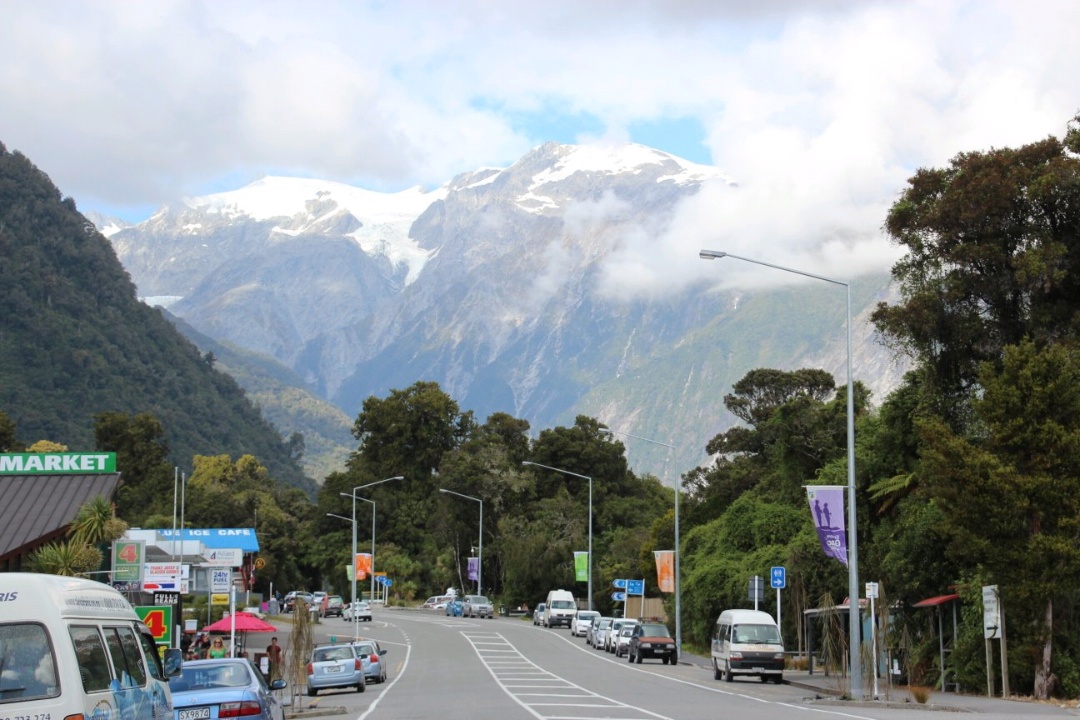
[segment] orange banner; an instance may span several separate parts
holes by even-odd
[[[372,557],[370,553],[357,553],[355,557],[355,571],[357,579],[361,580],[366,579],[368,574],[372,572]]]
[[[654,555],[657,569],[657,580],[659,588],[661,592],[674,592],[674,551],[670,550],[664,551],[654,551]]]

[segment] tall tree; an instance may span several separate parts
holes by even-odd
[[[1040,350],[1029,340],[1006,349],[1000,366],[985,362],[979,381],[985,392],[974,403],[975,415],[984,431],[973,441],[953,434],[943,423],[930,421],[923,423],[925,488],[945,515],[941,531],[949,538],[948,551],[970,567],[984,567],[1022,616],[1033,620],[1010,635],[1012,646],[1032,646],[1034,695],[1047,699],[1057,682],[1052,666],[1055,598],[1072,605],[1078,600],[1074,589],[1080,579],[1080,551],[1075,540],[1080,532],[1080,350],[1060,344]]]
[[[892,270],[901,287],[901,304],[880,303],[871,320],[890,343],[916,357],[926,373],[926,402],[957,428],[962,428],[969,417],[969,403],[981,362],[1000,363],[1006,346],[1016,345],[1029,336],[1039,345],[1077,334],[1080,324],[1080,117],[1072,120],[1064,142],[1053,137],[1015,149],[998,149],[958,154],[946,168],[918,170],[885,221],[888,234],[907,251]]]

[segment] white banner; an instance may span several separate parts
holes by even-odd
[[[206,561],[205,565],[228,567],[240,567],[243,563],[243,550],[239,548],[229,548],[227,549],[218,549],[208,550],[205,556]]]
[[[212,593],[224,593],[228,592],[232,584],[232,572],[231,568],[222,569],[220,568],[211,568],[210,573],[211,578],[210,581]]]

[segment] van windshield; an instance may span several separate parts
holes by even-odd
[[[552,600],[550,607],[553,609],[570,609],[574,608],[574,602],[567,600]]]
[[[734,626],[732,633],[732,643],[759,644],[769,644],[782,645],[782,641],[780,637],[778,629],[775,625],[763,624],[742,624]]]
[[[47,633],[42,625],[35,623],[18,623],[0,626],[0,703],[55,696],[59,693],[55,658]]]

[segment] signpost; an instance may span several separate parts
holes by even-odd
[[[773,566],[771,569],[771,587],[776,589],[776,594],[777,608],[776,619],[778,630],[782,636],[781,611],[781,590],[786,587],[786,568],[782,566]]]
[[[877,582],[867,582],[865,586],[866,590],[866,595],[870,602],[870,610],[872,645],[873,671],[873,698],[877,700],[878,694],[878,682],[877,661],[878,657],[877,648],[875,602],[879,594],[879,587]]]
[[[172,646],[173,609],[171,605],[160,605],[156,606],[138,606],[134,608],[137,614],[150,631],[156,643],[168,646]]]
[[[749,597],[754,603],[754,609],[756,612],[759,608],[759,602],[764,599],[764,586],[762,577],[755,575],[750,579],[748,589]]]
[[[140,583],[143,577],[143,565],[145,554],[145,541],[124,541],[118,540],[113,542],[112,549],[112,580],[115,584],[119,582],[128,583]]]
[[[1007,650],[1004,617],[1004,611],[1001,606],[998,585],[983,586],[982,593],[984,612],[984,630],[988,691],[988,696],[993,698],[992,639],[996,638],[1000,639],[1000,652],[1001,656],[1003,697],[1008,697],[1010,693],[1007,656]]]

